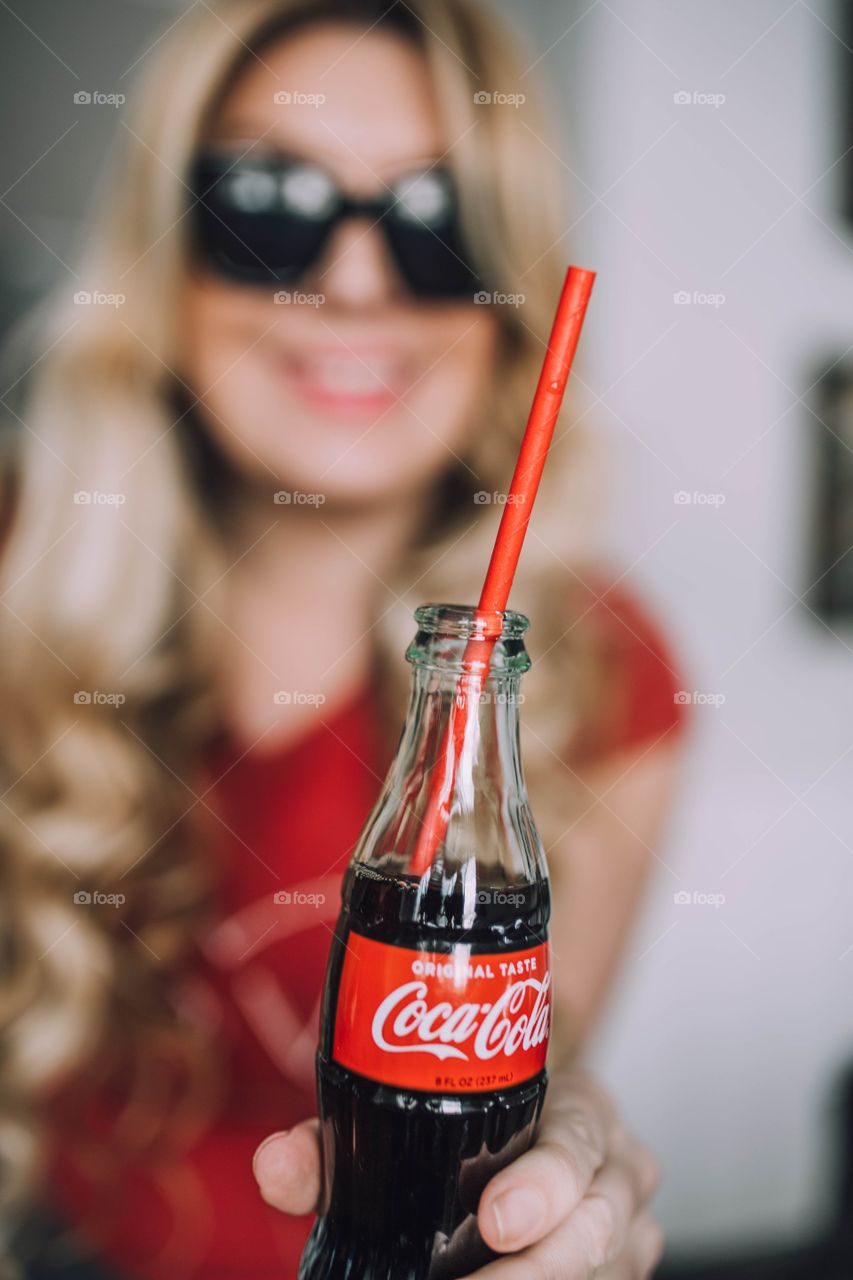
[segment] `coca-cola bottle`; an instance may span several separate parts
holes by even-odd
[[[430,604],[416,609],[417,633],[406,654],[413,667],[411,698],[397,754],[345,875],[342,907],[327,969],[317,1070],[323,1170],[321,1210],[302,1257],[298,1280],[452,1280],[494,1257],[476,1230],[479,1196],[492,1175],[531,1145],[547,1087],[545,1062],[550,1016],[550,977],[547,931],[550,903],[544,852],[530,810],[520,762],[518,712],[520,678],[531,664],[522,639],[529,622],[517,612],[500,615],[497,640],[475,608]],[[488,673],[473,697],[446,807],[450,814],[429,866],[422,870],[414,857],[434,783],[433,770],[444,768],[449,716],[478,636],[488,657]]]

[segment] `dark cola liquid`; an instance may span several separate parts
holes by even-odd
[[[550,905],[547,884],[480,889],[474,923],[465,924],[461,893],[433,889],[419,894],[417,882],[357,867],[350,870],[331,955],[324,998],[323,1033],[317,1059],[318,1095],[323,1138],[324,1214],[316,1222],[302,1258],[298,1280],[457,1280],[497,1256],[485,1246],[477,1230],[475,1217],[481,1193],[493,1175],[532,1144],[545,1095],[546,1072],[502,1092],[442,1094],[386,1086],[337,1066],[331,1059],[332,1035],[346,941],[351,929],[382,942],[414,949],[451,952],[460,942],[471,946],[472,953],[509,953],[545,942]]]

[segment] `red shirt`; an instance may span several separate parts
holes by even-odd
[[[324,717],[300,741],[266,753],[221,743],[208,764],[228,845],[223,917],[204,943],[204,964],[191,977],[186,997],[194,1012],[213,1028],[224,1060],[224,1082],[199,1119],[200,1136],[179,1158],[131,1159],[109,1137],[113,1122],[97,1115],[89,1122],[92,1144],[58,1145],[51,1180],[62,1214],[119,1274],[154,1280],[211,1280],[215,1277],[294,1279],[311,1219],[294,1219],[273,1210],[261,1201],[251,1170],[252,1156],[261,1139],[315,1113],[314,1066],[320,996],[330,939],[339,908],[341,876],[389,765],[369,688]],[[677,727],[682,709],[675,698],[678,685],[664,642],[645,613],[625,593],[611,591],[593,605],[614,698],[604,737],[588,744],[589,759],[651,744]]]

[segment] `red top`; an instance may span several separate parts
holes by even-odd
[[[110,1136],[117,1127],[100,1114],[85,1119],[92,1143],[58,1141],[50,1180],[63,1215],[119,1274],[153,1280],[211,1280],[215,1277],[294,1279],[311,1219],[283,1216],[262,1202],[251,1171],[252,1153],[263,1138],[315,1113],[314,1064],[320,996],[330,938],[338,914],[341,876],[389,764],[368,688],[343,706],[323,717],[300,741],[269,752],[242,752],[232,744],[219,747],[208,765],[229,843],[223,918],[204,943],[205,964],[191,978],[185,996],[196,1016],[214,1025],[225,1065],[225,1083],[200,1123],[201,1137],[178,1158],[162,1155],[135,1160]],[[678,684],[664,643],[648,616],[620,589],[593,601],[611,687],[619,690],[604,738],[587,745],[587,760],[649,745],[678,726],[683,708],[674,700]],[[156,1081],[149,1116],[157,1114]]]

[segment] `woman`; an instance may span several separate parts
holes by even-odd
[[[482,102],[482,93],[519,85],[526,66],[509,35],[470,0],[424,0],[391,7],[365,0],[233,0],[193,7],[151,54],[79,283],[117,305],[52,305],[18,380],[9,458],[10,500],[4,555],[3,912],[8,961],[0,1090],[9,1251],[33,1274],[68,1274],[69,1257],[95,1258],[108,1274],[148,1277],[294,1275],[319,1189],[312,1067],[319,994],[342,870],[376,793],[401,722],[412,606],[422,600],[475,600],[565,265],[562,215],[552,161],[528,82],[521,107]],[[674,677],[661,641],[642,611],[589,565],[588,469],[578,425],[562,422],[512,602],[533,617],[524,732],[527,780],[552,867],[557,988],[549,1096],[537,1146],[492,1179],[478,1209],[483,1238],[506,1257],[477,1273],[483,1277],[648,1276],[660,1253],[660,1232],[646,1208],[656,1180],[653,1158],[626,1133],[603,1089],[576,1069],[577,1056],[607,992],[658,836],[675,769]]]

